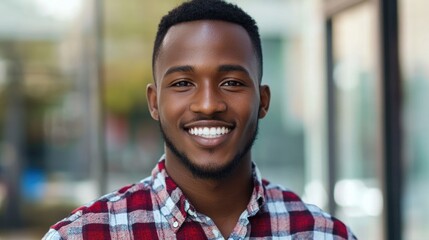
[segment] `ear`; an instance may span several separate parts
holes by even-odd
[[[264,118],[268,112],[269,107],[270,103],[271,94],[270,91],[269,86],[265,85],[261,85],[260,88],[260,98],[259,115],[258,114],[259,119],[260,119]]]
[[[152,83],[147,85],[146,94],[147,98],[148,108],[152,118],[157,121],[159,120],[159,116],[157,98],[157,88],[155,84]]]

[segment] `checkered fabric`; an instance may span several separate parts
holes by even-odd
[[[162,158],[152,172],[151,176],[136,184],[124,187],[72,212],[70,216],[52,226],[43,239],[122,239],[224,239],[219,230],[210,218],[196,211],[173,180],[168,175],[165,168],[165,162]],[[246,210],[242,213],[232,233],[228,239],[325,239],[329,240],[350,239],[356,239],[349,229],[345,224],[314,206],[303,203],[297,195],[290,191],[261,179],[258,169],[253,164],[254,189],[249,203]]]

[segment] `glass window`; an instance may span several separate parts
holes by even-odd
[[[336,14],[333,19],[334,77],[336,99],[335,112],[336,124],[336,138],[337,180],[334,190],[334,198],[337,205],[337,216],[350,225],[357,236],[361,239],[381,239],[383,227],[382,222],[382,207],[383,202],[380,179],[382,155],[380,117],[381,110],[379,100],[380,92],[379,88],[380,82],[377,70],[378,51],[376,33],[377,21],[374,4],[369,1]]]
[[[400,36],[401,66],[403,81],[404,95],[404,109],[403,113],[404,133],[404,154],[405,158],[404,167],[405,178],[403,195],[403,215],[404,231],[403,238],[412,240],[423,239],[429,235],[429,220],[427,216],[429,215],[429,196],[428,192],[429,172],[429,109],[427,105],[429,98],[429,29],[427,26],[427,10],[429,7],[429,2],[424,0],[403,0],[399,1],[400,17]]]
[[[260,131],[255,145],[251,154],[261,170],[263,177],[271,181],[282,185],[303,196],[306,201],[325,207],[326,201],[326,190],[324,178],[327,170],[323,167],[326,160],[324,150],[324,97],[323,92],[324,88],[323,67],[323,39],[323,17],[320,11],[321,1],[316,0],[294,1],[270,1],[269,4],[260,1],[236,0],[235,2],[257,20],[261,34],[264,59],[264,74],[262,83],[270,86],[271,92],[271,103],[268,115],[260,121]]]

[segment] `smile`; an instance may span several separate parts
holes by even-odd
[[[229,133],[231,130],[230,128],[226,127],[192,127],[194,128],[189,128],[188,131],[191,135],[199,136],[205,138],[216,138]]]

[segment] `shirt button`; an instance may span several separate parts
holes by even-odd
[[[180,225],[179,224],[176,220],[173,224],[173,227],[176,228]]]

